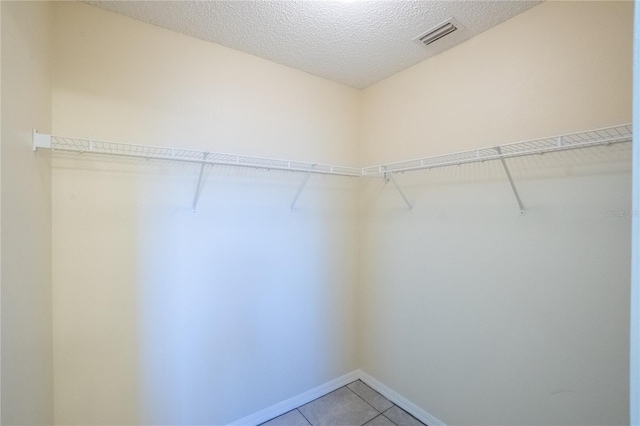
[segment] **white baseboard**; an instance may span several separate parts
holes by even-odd
[[[400,394],[365,372],[361,370],[357,370],[360,379],[370,387],[378,392],[416,418],[429,426],[446,426],[444,422],[441,421]]]
[[[356,370],[316,387],[298,395],[271,406],[245,417],[231,423],[227,426],[255,426],[281,415],[296,408],[322,396],[359,379],[358,370]]]
[[[353,371],[298,395],[271,406],[245,417],[231,423],[227,426],[253,426],[258,425],[283,414],[322,396],[350,383],[359,379],[397,405],[421,421],[429,426],[446,426],[443,422],[419,407],[406,398],[362,370],[355,370]]]

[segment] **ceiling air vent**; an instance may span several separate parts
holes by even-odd
[[[454,31],[464,29],[460,23],[454,19],[450,18],[444,22],[437,25],[431,29],[424,33],[417,36],[413,40],[425,46],[427,46],[444,37],[454,32]]]

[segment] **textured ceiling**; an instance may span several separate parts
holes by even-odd
[[[151,24],[248,53],[359,89],[364,88],[445,50],[540,3],[535,1],[337,1],[88,1],[94,5]],[[413,38],[450,17],[456,18],[465,28],[449,35],[426,47],[413,42]]]

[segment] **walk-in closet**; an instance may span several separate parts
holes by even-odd
[[[638,292],[640,180],[637,141],[640,19],[632,1],[374,1],[370,0],[314,1],[1,1],[0,261],[1,273],[1,425],[204,425],[289,426],[619,425],[640,424]]]

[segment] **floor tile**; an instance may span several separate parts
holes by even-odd
[[[310,424],[298,410],[294,408],[294,410],[288,412],[267,422],[262,424],[261,426],[309,426]]]
[[[357,381],[350,383],[347,387],[371,405],[380,412],[384,412],[385,411],[393,406],[393,404],[383,396],[371,388],[359,379]]]
[[[388,419],[388,418],[381,414],[365,424],[364,426],[397,426],[393,422]]]
[[[393,406],[388,410],[383,413],[388,418],[394,423],[399,426],[424,426],[424,424],[397,406]]]
[[[299,410],[313,426],[361,426],[370,420],[379,415],[377,411],[346,387],[343,387],[320,398],[300,407]]]

